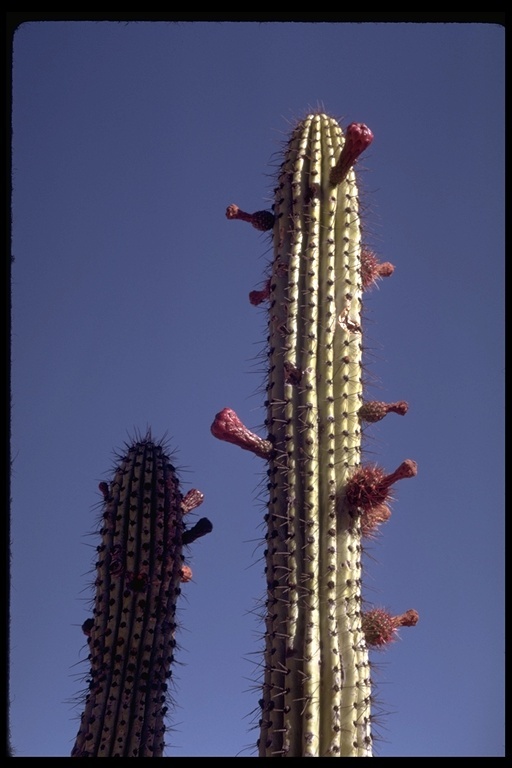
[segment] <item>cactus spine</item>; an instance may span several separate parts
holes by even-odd
[[[131,445],[120,461],[111,484],[101,482],[99,487],[104,499],[95,584],[96,589],[93,617],[85,621],[82,628],[87,637],[90,664],[89,687],[78,733],[72,753],[72,757],[158,757],[163,755],[167,691],[175,649],[176,607],[181,582],[191,580],[191,569],[184,564],[183,547],[211,530],[213,525],[204,517],[190,529],[186,529],[182,517],[200,504],[204,496],[195,489],[182,496],[175,470],[161,444],[156,444],[149,433]]]
[[[389,411],[405,414],[408,404],[363,403],[362,291],[394,270],[391,264],[380,264],[372,252],[363,248],[354,162],[374,137],[366,126],[352,123],[344,137],[338,122],[324,114],[312,114],[298,124],[290,137],[278,178],[273,214],[263,210],[251,215],[230,204],[226,217],[251,222],[258,230],[274,230],[271,275],[263,290],[250,293],[251,304],[269,301],[266,440],[250,433],[229,408],[218,413],[212,426],[213,435],[243,447],[268,460],[268,491],[266,570],[267,584],[263,689],[258,756],[372,756],[369,644],[392,635],[399,625],[390,618],[385,631],[366,639],[362,607],[362,535],[369,535],[390,516],[387,502],[393,481],[416,473],[416,465],[410,460],[389,476],[377,467],[361,468],[362,421],[378,421]]]

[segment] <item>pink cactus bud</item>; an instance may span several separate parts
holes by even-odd
[[[347,127],[344,146],[336,164],[331,170],[330,177],[330,183],[336,185],[341,183],[345,178],[350,169],[355,163],[360,154],[370,145],[373,140],[373,134],[369,128],[363,123],[352,123]]]
[[[414,626],[418,623],[419,619],[419,613],[414,609],[410,609],[401,615],[394,618],[397,627],[402,626],[411,627],[409,626]]]
[[[105,501],[108,500],[109,496],[109,492],[108,485],[106,482],[100,482],[98,486],[99,489],[103,496]]]
[[[385,503],[391,497],[390,488],[397,480],[412,477],[417,474],[417,463],[409,459],[401,464],[393,473],[386,475],[382,468],[375,466],[367,466],[357,469],[348,483],[345,498],[351,509],[369,510]]]
[[[398,480],[412,477],[417,475],[417,463],[410,459],[407,459],[392,473],[385,478],[385,483],[389,486],[393,484]]]
[[[387,413],[393,412],[404,416],[408,410],[408,404],[404,401],[400,401],[388,404],[380,401],[368,401],[363,404],[359,411],[359,416],[361,420],[372,423],[378,422],[385,417]]]
[[[395,267],[389,262],[379,262],[375,253],[367,248],[363,248],[361,254],[361,266],[362,288],[366,290],[377,283],[380,278],[392,276]]]
[[[230,204],[226,210],[226,217],[229,219],[236,219],[248,222],[254,227],[260,231],[267,231],[273,228],[275,219],[274,215],[269,211],[263,210],[250,214],[243,211],[234,204]]]
[[[182,498],[181,506],[183,514],[187,514],[188,513],[202,504],[204,500],[204,494],[196,489],[192,489]]]
[[[257,306],[262,303],[269,298],[270,294],[270,289],[271,283],[270,279],[269,279],[262,290],[259,291],[255,290],[250,292],[249,297],[250,302],[253,306]]]
[[[413,609],[408,610],[404,614],[394,617],[384,609],[378,608],[369,611],[362,614],[362,627],[368,646],[381,647],[395,640],[397,636],[397,629],[401,626],[415,626],[419,620],[419,613]]]
[[[217,414],[211,428],[212,434],[217,438],[234,444],[245,450],[250,451],[264,459],[268,459],[272,451],[272,445],[270,441],[261,438],[249,430],[241,421],[233,409],[225,408]]]
[[[193,574],[191,569],[189,566],[183,565],[180,571],[180,579],[181,583],[186,583],[191,581],[193,577]]]

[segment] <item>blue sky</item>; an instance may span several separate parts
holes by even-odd
[[[12,405],[10,714],[13,746],[17,756],[68,756],[74,741],[82,704],[72,705],[87,671],[87,648],[80,627],[89,614],[100,481],[109,480],[114,454],[136,430],[167,438],[181,472],[184,492],[195,486],[206,494],[199,513],[211,519],[215,530],[190,548],[194,581],[183,587],[174,711],[167,756],[253,756],[261,623],[254,611],[263,593],[263,464],[258,458],[212,438],[209,424],[223,407],[233,407],[248,426],[263,435],[265,310],[249,305],[248,292],[261,286],[270,251],[268,236],[223,215],[230,202],[248,211],[269,207],[280,150],[294,121],[320,106],[344,125],[365,121],[376,137],[359,163],[365,239],[396,272],[368,295],[364,312],[368,398],[410,402],[404,418],[392,415],[368,430],[365,458],[391,471],[407,457],[418,461],[418,477],[399,484],[392,517],[366,557],[365,596],[395,613],[417,608],[421,621],[389,649],[373,655],[376,693],[381,705],[376,751],[379,756],[503,756],[504,740],[504,28],[495,24],[267,23],[103,23],[71,22],[23,23],[13,43]]]

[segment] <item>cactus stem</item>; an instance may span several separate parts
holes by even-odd
[[[269,211],[263,210],[250,214],[241,210],[236,204],[230,204],[226,210],[226,217],[231,220],[236,219],[251,223],[253,227],[260,231],[267,231],[273,228],[275,219],[274,215]]]
[[[387,414],[391,412],[404,415],[408,412],[408,403],[404,401],[400,401],[388,404],[380,401],[368,401],[363,404],[359,410],[359,416],[361,420],[371,423],[377,422],[384,418]]]
[[[373,140],[373,133],[364,123],[353,123],[348,126],[346,132],[344,145],[336,164],[331,170],[329,178],[330,183],[334,185],[340,184],[346,177],[350,169],[355,163],[361,153],[370,145]]]
[[[225,408],[217,414],[211,426],[211,432],[218,439],[235,444],[241,448],[249,451],[262,458],[268,459],[273,451],[271,442],[260,437],[250,431],[241,421],[233,409]]]
[[[351,123],[345,135],[335,120],[318,111],[299,123],[290,137],[278,175],[272,212],[248,214],[231,204],[226,211],[227,218],[247,221],[260,230],[273,228],[273,254],[270,279],[248,297],[254,306],[268,300],[268,379],[265,399],[267,440],[262,440],[247,430],[229,408],[218,414],[211,429],[214,435],[268,459],[267,474],[268,503],[265,518],[265,635],[259,747],[259,757],[372,756],[370,664],[362,617],[362,536],[370,536],[390,515],[390,487],[396,480],[416,474],[416,464],[409,460],[389,475],[377,467],[361,467],[363,421],[377,421],[390,411],[405,414],[407,403],[363,403],[362,292],[393,272],[392,264],[381,264],[371,250],[363,248],[359,199],[354,164],[374,138],[365,124]],[[399,625],[413,618],[389,616],[384,628],[391,639]]]

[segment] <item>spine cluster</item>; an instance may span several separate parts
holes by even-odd
[[[202,502],[204,495],[195,489],[182,496],[175,469],[161,445],[155,443],[148,434],[146,438],[133,443],[122,458],[110,484],[103,482],[98,485],[104,499],[96,572],[93,616],[85,621],[82,628],[87,638],[90,666],[87,696],[72,757],[158,757],[163,755],[169,681],[175,651],[176,609],[182,583],[192,579],[191,568],[184,563],[183,547],[213,529],[207,518],[201,518],[192,528],[186,529],[183,517]]]
[[[349,125],[345,137],[336,121],[324,114],[312,114],[297,125],[288,143],[278,177],[273,210],[249,214],[230,204],[226,217],[250,222],[257,230],[272,230],[273,252],[271,275],[262,290],[250,293],[251,304],[268,304],[268,367],[265,439],[248,431],[232,410],[226,408],[217,415],[211,429],[215,436],[249,450],[267,461],[266,605],[264,666],[259,745],[259,757],[296,756],[372,756],[369,646],[389,641],[401,622],[390,617],[379,630],[377,618],[365,620],[362,605],[362,538],[373,533],[389,516],[390,487],[396,480],[416,474],[416,464],[408,459],[390,476],[378,467],[362,465],[362,422],[377,422],[389,412],[405,415],[408,403],[364,402],[363,395],[362,295],[365,289],[393,272],[392,264],[380,264],[374,253],[363,246],[354,163],[374,137],[362,123]]]

